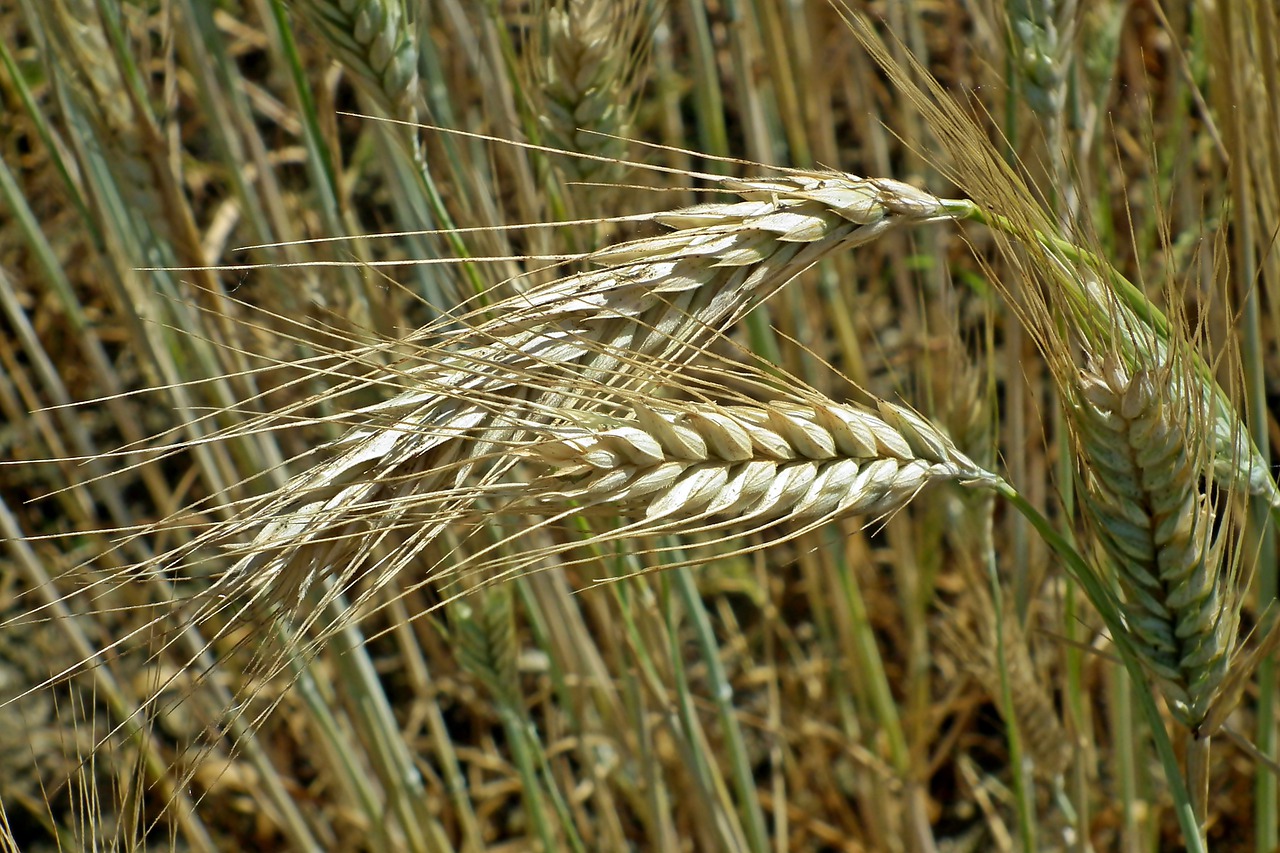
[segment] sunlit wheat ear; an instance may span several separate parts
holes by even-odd
[[[344,587],[369,570],[373,586],[384,585],[449,523],[449,503],[438,500],[474,474],[469,461],[486,459],[515,433],[498,400],[538,417],[537,411],[598,405],[616,386],[642,390],[658,381],[644,366],[656,360],[672,366],[687,363],[719,331],[826,255],[867,243],[897,227],[953,218],[969,210],[970,203],[942,200],[891,179],[864,179],[838,173],[794,172],[778,178],[722,179],[719,185],[743,198],[737,203],[702,205],[649,217],[672,231],[603,249],[590,257],[603,268],[561,279],[456,319],[462,330],[443,333],[436,327],[411,336],[405,344],[422,348],[406,363],[369,383],[406,389],[392,400],[345,413],[345,421],[357,425],[332,447],[333,458],[301,473],[238,520],[204,537],[197,546],[234,543],[242,556],[222,578],[219,589],[291,598],[324,576]],[[424,501],[432,505],[431,521],[402,538],[397,530]],[[495,479],[514,462],[497,460],[483,477]],[[374,570],[365,565],[378,548],[391,549]],[[592,397],[571,393],[585,383],[598,386]],[[461,512],[469,501],[452,504]]]
[[[844,516],[881,516],[902,506],[928,484],[944,481],[994,482],[994,477],[971,462],[931,425],[902,408],[882,402],[879,413],[851,405],[778,402],[762,405],[673,404],[656,400],[650,405],[636,403],[633,418],[558,429],[552,441],[534,444],[523,453],[554,471],[529,487],[531,500],[544,505],[574,501],[586,507],[605,506],[612,512],[642,519],[644,523],[626,530],[629,536],[659,528],[667,532],[698,528],[716,517],[750,525],[781,520],[816,523]]]
[[[932,484],[951,481],[979,488],[996,487],[1002,481],[961,454],[934,426],[908,410],[881,400],[877,410],[833,402],[796,382],[780,392],[792,397],[768,403],[752,402],[715,384],[718,368],[708,381],[675,382],[700,400],[688,402],[625,393],[608,405],[609,415],[572,409],[558,411],[554,426],[531,426],[523,442],[508,451],[545,476],[518,473],[486,490],[485,513],[520,519],[515,532],[497,544],[465,556],[450,573],[479,575],[486,584],[545,567],[594,563],[596,548],[625,540],[631,553],[644,556],[653,570],[685,566],[757,551],[792,539],[838,518],[882,520]],[[541,536],[540,529],[561,525],[577,515],[596,518],[589,535],[569,538]],[[781,387],[776,377],[757,373],[754,392]],[[734,400],[726,404],[708,402],[723,395]],[[735,381],[750,380],[750,374],[735,374]]]
[[[1237,567],[1226,558],[1227,545],[1236,527],[1229,482],[1214,487],[1214,467],[1204,432],[1205,412],[1174,365],[1129,371],[1113,357],[1081,373],[1070,407],[1081,464],[1082,506],[1118,588],[1120,606],[1132,642],[1146,666],[1155,675],[1178,719],[1193,729],[1201,723],[1217,695],[1235,646],[1241,593]]]

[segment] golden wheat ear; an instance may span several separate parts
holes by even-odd
[[[525,453],[555,472],[532,487],[530,497],[540,503],[573,501],[635,515],[671,533],[687,525],[693,530],[717,516],[753,525],[780,520],[818,523],[844,516],[880,516],[903,505],[928,484],[945,480],[992,481],[994,476],[969,461],[935,428],[904,409],[882,402],[880,412],[824,401],[811,406],[779,401],[758,405],[676,404],[657,400],[635,403],[633,417],[589,426],[561,426],[554,441],[534,444]]]
[[[473,507],[459,509],[460,529],[488,523],[515,531],[498,542],[460,557],[435,579],[474,574],[486,584],[551,565],[563,567],[594,559],[581,556],[626,540],[659,569],[752,552],[789,540],[841,518],[883,519],[935,483],[952,482],[992,489],[1000,479],[962,454],[938,428],[909,410],[881,400],[875,408],[832,401],[800,382],[751,361],[694,366],[647,360],[647,368],[663,387],[662,394],[581,382],[574,391],[597,408],[541,406],[535,419],[512,416],[510,434]],[[590,533],[573,537],[547,536],[544,531],[579,517],[588,520]],[[725,382],[767,398],[760,403]]]
[[[595,407],[616,388],[642,389],[656,384],[652,363],[674,366],[690,362],[718,332],[822,258],[869,242],[896,228],[965,216],[969,203],[940,199],[891,179],[864,179],[836,172],[791,172],[783,177],[719,180],[740,202],[706,204],[652,216],[671,231],[606,248],[590,255],[599,268],[551,282],[456,319],[461,330],[408,339],[418,349],[393,370],[368,382],[405,389],[391,400],[346,413],[352,430],[332,447],[332,458],[297,476],[254,507],[251,514],[213,530],[192,547],[231,546],[240,557],[220,581],[222,590],[249,589],[291,600],[322,576],[344,587],[361,574],[363,563],[399,529],[415,527],[377,573],[377,585],[385,584],[475,499],[463,485],[471,478],[494,483],[515,462],[493,451],[513,439],[512,409],[527,427],[546,417],[542,412]],[[590,398],[575,392],[584,382],[596,386]]]
[[[1060,777],[1071,764],[1072,744],[1055,707],[1054,698],[1044,671],[1034,656],[1026,631],[1011,611],[999,611],[994,605],[987,584],[979,577],[970,587],[958,607],[946,609],[939,630],[948,650],[956,655],[958,660],[1018,731],[1028,758],[1038,776],[1048,779]],[[1001,701],[1007,680],[1009,703]]]

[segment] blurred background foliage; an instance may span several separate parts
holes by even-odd
[[[512,291],[552,275],[544,262],[411,263],[432,258],[504,258],[585,251],[636,232],[600,218],[694,203],[697,180],[413,127],[413,122],[671,168],[748,174],[758,169],[733,159],[896,177],[950,196],[944,146],[865,54],[832,4],[789,0],[243,0],[11,0],[0,6],[0,459],[0,561],[0,835],[12,849],[339,850],[815,850],[1162,849],[1178,838],[1122,671],[1115,667],[1088,611],[1026,526],[997,510],[992,533],[1009,596],[1000,610],[978,586],[989,505],[939,490],[870,531],[835,524],[781,547],[593,588],[593,581],[652,567],[641,553],[609,553],[481,590],[448,606],[409,569],[394,596],[268,681],[252,665],[262,646],[288,641],[286,625],[231,624],[213,645],[181,620],[181,602],[217,565],[130,576],[126,571],[296,473],[289,461],[341,432],[341,419],[169,449],[325,391],[306,359],[367,341],[396,339],[491,286]],[[893,0],[852,4],[876,20],[896,57],[921,61],[1019,166],[1066,229],[1095,244],[1155,297],[1173,280],[1216,349],[1241,353],[1240,397],[1271,437],[1276,376],[1280,123],[1275,6],[1259,3]],[[893,237],[813,269],[730,334],[839,400],[852,382],[916,406],[1058,518],[1069,486],[1049,385],[1027,337],[997,300],[987,271],[1002,269],[982,229],[934,229]],[[1210,839],[1216,850],[1275,846],[1275,791],[1246,750],[1224,746],[1213,764]],[[1268,746],[1271,697],[1251,690],[1232,725]],[[1023,706],[1012,729],[996,710],[1003,676]],[[1014,652],[1003,664],[991,654],[998,619]],[[555,228],[493,230],[492,225],[590,220]]]

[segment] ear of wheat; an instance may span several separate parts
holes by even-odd
[[[944,611],[945,619],[938,626],[946,645],[981,686],[1018,728],[1027,755],[1038,775],[1050,779],[1064,774],[1072,758],[1071,741],[1061,722],[1042,670],[1033,655],[1026,631],[1011,611],[997,611],[986,583],[975,577],[959,607]],[[1009,701],[1007,705],[999,699],[1003,695],[1002,674],[1007,681]]]
[[[743,524],[785,519],[800,521],[826,520],[843,516],[877,516],[899,508],[927,484],[945,480],[991,481],[994,477],[971,462],[931,425],[904,409],[882,401],[879,414],[859,407],[825,402],[810,406],[780,401],[758,406],[694,404],[678,406],[664,401],[651,407],[637,402],[633,418],[595,426],[559,428],[553,441],[532,444],[526,455],[557,470],[532,488],[538,502],[575,501],[587,506],[606,504],[613,511],[637,515],[656,527],[677,519],[684,525],[722,516]]]
[[[416,120],[419,91],[418,52],[413,30],[402,0],[307,0],[298,4],[298,10],[326,39],[345,65],[356,72],[355,79],[374,100],[394,117],[412,121]]]
[[[1224,554],[1234,526],[1229,481],[1214,488],[1214,470],[1201,429],[1204,413],[1173,365],[1130,372],[1114,358],[1081,373],[1071,408],[1082,465],[1083,507],[1115,579],[1130,638],[1148,669],[1156,676],[1180,721],[1194,729],[1205,717],[1218,693],[1236,641],[1240,594],[1237,574]]]
[[[535,548],[525,538],[531,530],[577,515],[600,516],[607,520],[591,533],[591,545],[647,537],[644,554],[678,549],[683,556],[662,562],[664,567],[702,563],[709,552],[718,558],[759,548],[742,537],[760,533],[763,543],[777,545],[840,517],[881,518],[898,509],[931,484],[950,481],[983,488],[1001,481],[960,453],[938,429],[908,410],[880,400],[877,410],[829,401],[810,389],[790,399],[761,403],[682,402],[643,395],[626,396],[610,406],[610,415],[563,409],[556,425],[526,424],[526,439],[508,452],[548,472],[532,481],[519,473],[484,490],[486,512],[540,517],[526,522],[503,544],[512,546],[504,557],[495,547],[471,554],[457,572],[482,567],[488,583],[543,565],[573,563],[567,552],[581,545],[576,539]]]
[[[1205,426],[1200,429],[1216,477],[1242,493],[1258,496],[1274,507],[1280,507],[1280,487],[1273,478],[1269,466],[1255,447],[1229,398],[1208,372],[1208,368],[1191,349],[1176,355],[1174,350],[1183,344],[1167,340],[1101,284],[1096,275],[1074,269],[1070,274],[1082,300],[1072,309],[1077,325],[1075,336],[1090,351],[1097,351],[1102,342],[1113,351],[1110,358],[1129,372],[1165,376],[1169,379],[1171,394],[1192,407]],[[1068,275],[1059,258],[1060,273]],[[1185,365],[1174,371],[1174,364]]]
[[[344,413],[343,421],[357,425],[328,451],[335,454],[244,511],[237,519],[193,541],[186,553],[232,542],[239,558],[218,584],[220,592],[249,590],[258,601],[293,601],[319,577],[333,576],[343,587],[361,574],[362,562],[427,505],[431,512],[379,567],[371,586],[380,587],[475,499],[464,482],[497,483],[515,459],[493,451],[512,439],[512,406],[536,423],[544,411],[600,406],[616,388],[647,389],[658,383],[652,364],[681,365],[693,358],[718,332],[823,257],[867,243],[897,227],[955,218],[968,212],[970,203],[940,199],[896,181],[822,172],[790,172],[781,178],[713,179],[743,200],[644,216],[672,231],[606,248],[589,257],[602,268],[563,278],[455,319],[460,330],[449,331],[443,323],[422,330],[401,344],[417,348],[416,361],[363,382],[408,389],[391,400]],[[593,394],[574,394],[584,383],[594,385]],[[924,476],[918,466],[896,476]]]
[[[943,172],[973,200],[967,219],[988,225],[1007,243],[1011,238],[1020,249],[1001,252],[1004,259],[1029,286],[1007,294],[1010,306],[1030,328],[1047,362],[1060,362],[1064,347],[1081,340],[1095,351],[1110,345],[1132,370],[1167,363],[1167,350],[1176,343],[1178,328],[1153,305],[1147,295],[1098,255],[1063,237],[1023,179],[986,140],[986,134],[933,77],[910,58],[906,67],[899,64],[867,20],[852,14],[844,16],[856,38],[934,130],[953,162]],[[1204,414],[1213,426],[1207,435],[1220,476],[1271,504],[1273,520],[1280,521],[1280,490],[1266,461],[1252,441],[1232,401],[1200,358],[1192,351],[1186,357],[1194,367],[1184,379],[1207,404]],[[1055,373],[1061,394],[1070,393],[1073,368]],[[993,282],[1002,278],[992,271]]]
[[[525,91],[534,104],[533,112],[549,144],[568,150],[595,155],[601,159],[561,159],[568,173],[579,180],[599,179],[613,165],[608,160],[621,154],[633,107],[632,102],[646,58],[649,32],[654,24],[651,7],[635,0],[559,0],[542,4],[524,74],[529,79]]]

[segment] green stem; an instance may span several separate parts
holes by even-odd
[[[725,743],[726,758],[730,766],[732,779],[738,795],[740,813],[750,849],[762,853],[769,849],[769,836],[758,796],[752,766],[738,720],[738,712],[733,703],[733,688],[722,662],[722,653],[691,572],[686,569],[673,571],[673,580],[689,618],[707,670],[707,678],[712,690],[712,700],[717,710]]]
[[[1186,777],[1192,800],[1193,810],[1198,823],[1202,827],[1206,825],[1208,813],[1209,758],[1211,740],[1209,736],[1199,736],[1188,731],[1186,747],[1187,764]]]
[[[1036,850],[1034,805],[1030,796],[1030,781],[1027,777],[1023,746],[1008,673],[1005,630],[1005,615],[1002,588],[993,550],[988,552],[987,568],[995,617],[995,629],[1000,685],[1002,712],[1006,725],[1019,831],[1024,850],[1031,851]]]
[[[1001,479],[993,488],[1025,517],[1062,560],[1073,578],[1083,589],[1106,624],[1123,663],[1136,685],[1147,685],[1147,689],[1135,690],[1135,697],[1151,729],[1151,735],[1162,763],[1175,810],[1189,853],[1205,853],[1205,842],[1169,736],[1149,685],[1147,676],[1128,637],[1127,627],[1115,606],[1111,593],[1078,553],[1053,525],[1009,484]]]

